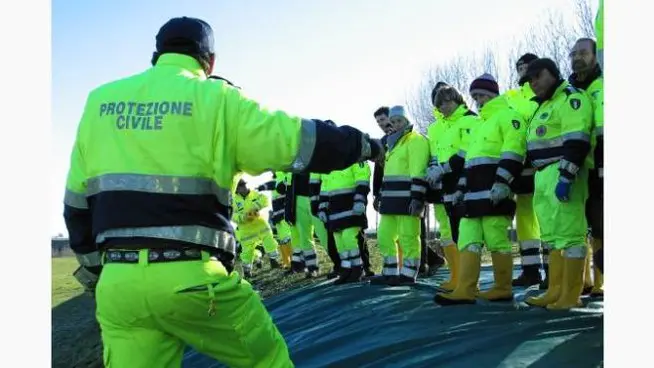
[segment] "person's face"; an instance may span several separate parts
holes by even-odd
[[[555,78],[547,69],[543,69],[535,75],[531,77],[529,82],[531,88],[537,97],[544,98],[549,90],[551,89],[556,82]]]
[[[458,106],[456,102],[452,101],[446,101],[439,104],[441,105],[436,108],[442,113],[444,117],[448,117],[452,115],[457,108]]]
[[[516,69],[518,74],[519,78],[523,78],[528,68],[528,63],[520,63],[522,64],[518,65]]]
[[[390,120],[388,116],[384,114],[380,114],[380,115],[375,116],[376,121],[381,130],[386,134],[388,134],[392,132],[392,126]]]
[[[391,132],[396,132],[400,131],[405,128],[408,124],[408,122],[404,117],[400,116],[394,116],[390,118],[391,128]]]
[[[435,108],[439,108],[436,105],[436,97],[441,88],[445,87],[446,86],[444,83],[443,85],[436,87],[436,90],[434,94],[434,98],[432,100],[432,104]]]
[[[585,73],[590,71],[594,68],[597,63],[597,59],[593,52],[593,46],[591,42],[587,40],[583,40],[577,42],[572,49],[570,53],[570,59],[573,71],[576,73]]]
[[[487,94],[480,93],[476,93],[471,95],[471,96],[477,105],[479,111],[480,110],[481,110],[485,104],[493,98],[493,97]]]

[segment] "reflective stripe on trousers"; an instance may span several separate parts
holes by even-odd
[[[384,257],[384,262],[382,271],[382,275],[387,276],[397,276],[399,275],[398,264],[398,260],[397,256],[393,257],[394,256],[387,256],[389,257]]]

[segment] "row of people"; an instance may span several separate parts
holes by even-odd
[[[583,38],[577,41],[570,54],[574,72],[566,81],[552,60],[526,53],[515,65],[520,76],[519,88],[500,95],[498,84],[491,75],[485,74],[472,81],[469,91],[478,108],[478,114],[471,111],[458,91],[446,83],[439,83],[432,92],[436,121],[428,128],[428,138],[416,133],[401,106],[376,110],[375,117],[387,134],[384,140],[387,146],[379,209],[382,216],[379,229],[380,249],[384,256],[384,270],[377,282],[391,284],[412,282],[414,259],[410,256],[400,266],[391,244],[397,237],[411,255],[417,254],[417,222],[425,202],[434,202],[436,219],[441,228],[443,250],[451,271],[451,279],[441,286],[445,292],[436,294],[435,301],[444,305],[474,302],[476,297],[492,300],[508,300],[513,298],[512,285],[528,286],[540,283],[540,250],[542,246],[547,278],[544,284],[547,291],[542,297],[529,299],[527,303],[557,309],[564,309],[577,305],[584,285],[584,267],[589,261],[585,236],[589,226],[592,234],[592,253],[595,257],[595,294],[602,294],[603,178],[603,77],[597,58],[595,41]],[[478,288],[481,250],[484,245],[491,251],[495,282],[491,290],[479,293]],[[512,247],[507,231],[515,215],[524,272],[512,282]]]

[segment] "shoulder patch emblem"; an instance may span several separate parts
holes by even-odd
[[[518,130],[520,129],[520,125],[521,125],[519,121],[517,120],[512,120],[512,124],[515,129]]]
[[[539,137],[543,137],[547,132],[547,128],[545,125],[541,125],[537,127],[536,131],[536,135]]]
[[[574,110],[578,110],[581,106],[581,102],[580,100],[576,98],[572,98],[571,100],[570,98],[570,105]]]

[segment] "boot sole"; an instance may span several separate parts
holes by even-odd
[[[443,297],[436,295],[434,298],[434,302],[439,305],[443,306],[462,305],[471,305],[476,304],[476,300],[472,300],[460,299],[455,300]]]
[[[491,302],[502,302],[513,301],[515,296],[507,297],[489,299],[491,298],[485,298],[482,296],[477,296],[481,299]]]

